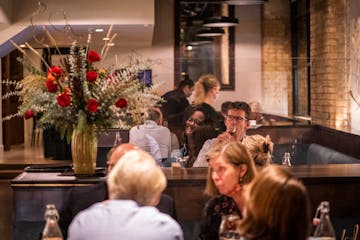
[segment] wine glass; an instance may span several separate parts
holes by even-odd
[[[228,215],[223,215],[219,230],[219,240],[233,240],[240,239],[240,236],[238,232],[237,231],[237,223],[240,219],[240,217],[236,214],[230,214]]]

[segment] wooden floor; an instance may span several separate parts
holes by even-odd
[[[30,147],[25,147],[22,145],[17,146],[12,146],[10,151],[6,151],[0,154],[0,222],[0,239],[7,240],[12,239],[12,220],[13,198],[13,193],[11,187],[11,179],[18,174],[22,172],[25,166],[35,164],[65,163],[70,163],[70,161],[64,160],[56,160],[48,159],[44,158],[43,150],[42,146]]]

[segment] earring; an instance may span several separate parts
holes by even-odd
[[[243,177],[239,177],[238,181],[239,183],[243,183],[243,179],[244,181]]]

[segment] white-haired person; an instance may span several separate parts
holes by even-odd
[[[162,240],[183,239],[183,233],[178,223],[169,216],[158,211],[155,207],[159,201],[162,192],[166,186],[166,179],[164,174],[153,158],[147,153],[141,150],[131,150],[124,155],[111,171],[107,179],[109,196],[110,200],[95,204],[89,208],[79,213],[72,222],[69,228],[68,235],[68,240],[113,239]]]

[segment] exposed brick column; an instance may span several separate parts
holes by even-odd
[[[318,0],[314,1],[310,1],[310,20],[311,42],[310,48],[311,62],[311,114],[312,122],[334,128],[343,129],[345,130],[349,128],[350,110],[350,105],[349,96],[347,92],[346,79],[345,36],[345,18],[346,10],[345,6],[346,0]]]
[[[277,113],[285,115],[292,112],[292,92],[291,69],[291,46],[290,23],[290,10],[289,1],[276,0],[272,0],[264,4],[262,24],[263,27],[262,32],[262,78],[263,90],[262,109],[264,112]]]

